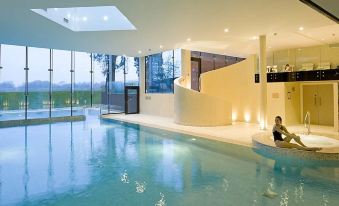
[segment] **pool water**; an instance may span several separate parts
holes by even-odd
[[[316,205],[339,205],[339,162],[293,161],[282,158],[275,160],[259,155],[250,148],[217,142],[182,134],[114,121],[102,121],[93,116],[82,122],[40,125],[0,129],[0,205],[154,205],[183,205],[187,206],[194,205]]]

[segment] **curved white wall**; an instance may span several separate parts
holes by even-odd
[[[174,81],[174,99],[175,123],[184,125],[197,126],[215,126],[226,125],[231,124],[232,120],[232,108],[231,104],[224,99],[199,92],[184,87],[185,82],[185,78],[181,77]]]
[[[256,55],[251,55],[246,59],[238,63],[219,69],[204,73],[201,76],[201,92],[211,96],[218,97],[227,101],[231,103],[232,107],[233,118],[232,116],[233,121],[239,121],[257,123],[259,122],[259,111],[260,89],[259,84],[255,84],[254,78],[255,72],[257,66]]]

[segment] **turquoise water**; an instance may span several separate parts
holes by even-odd
[[[85,122],[61,123],[0,129],[0,205],[141,205],[271,205],[339,205],[339,162],[318,162],[287,160],[283,158],[276,160],[270,159],[258,154],[249,148],[205,140],[196,137],[113,121],[101,121],[94,117],[89,117]]]

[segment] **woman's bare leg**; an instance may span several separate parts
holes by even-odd
[[[309,151],[316,151],[321,150],[321,148],[313,147],[306,147],[300,146],[297,144],[287,142],[283,141],[276,141],[276,145],[279,147],[284,148],[295,148],[300,150]]]
[[[285,137],[284,141],[289,143],[291,140],[292,139],[300,145],[304,147],[308,147],[300,140],[300,136],[298,136],[293,133]]]

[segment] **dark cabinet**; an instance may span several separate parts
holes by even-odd
[[[328,70],[322,70],[302,71],[292,72],[272,73],[267,73],[267,82],[283,82],[304,81],[311,81],[332,80],[339,80],[339,69],[330,69]]]

